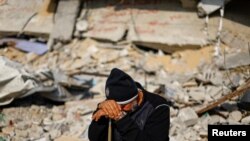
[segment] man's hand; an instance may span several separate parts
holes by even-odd
[[[100,109],[92,116],[92,120],[98,121],[102,116],[107,116],[103,110],[101,109]]]
[[[121,108],[119,104],[118,104],[113,100],[106,100],[102,102],[101,102],[98,107],[98,108],[103,110],[109,118],[114,118],[120,115],[121,111]]]
[[[119,120],[121,118],[122,114],[122,112],[120,112],[118,116],[113,117],[112,115],[112,117],[107,115],[102,109],[100,109],[92,116],[92,120],[98,121],[102,116],[104,116],[111,119],[115,120]]]
[[[113,100],[106,100],[102,102],[98,105],[98,109],[99,109],[93,116],[93,120],[97,121],[99,120],[101,116],[105,116],[111,119],[117,120],[121,115],[121,109],[120,105],[119,105]]]

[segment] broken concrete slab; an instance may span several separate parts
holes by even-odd
[[[23,33],[44,35],[48,37],[52,29],[53,23],[53,8],[51,8],[52,12],[48,14],[40,14],[39,10],[43,9],[44,4],[48,2],[43,0],[39,0],[33,1],[35,0],[26,0],[25,2],[21,0],[8,0],[0,6],[0,17],[1,21],[5,21],[0,23],[0,34],[2,34],[6,35],[6,33],[10,33],[15,34],[25,32]]]
[[[198,9],[198,15],[201,16],[209,15],[210,14],[221,8],[223,5],[224,7],[225,0],[201,0],[198,5],[197,7]]]
[[[187,11],[183,9],[178,1],[165,1],[149,2],[151,1],[139,2],[135,1],[134,3],[126,2],[128,3],[122,3],[118,5],[114,5],[115,2],[111,0],[112,1],[107,2],[101,1],[102,2],[92,1],[88,3],[89,9],[90,9],[88,17],[89,31],[83,34],[84,36],[114,41],[115,38],[113,38],[114,34],[117,35],[116,40],[124,35],[127,40],[150,47],[155,47],[155,49],[162,49],[167,52],[173,52],[168,50],[176,47],[180,47],[179,50],[183,46],[190,48],[197,48],[204,45],[208,44],[207,36],[202,32],[203,24],[203,20],[199,19],[194,11]],[[212,36],[216,34],[214,26],[211,26],[210,31]],[[117,29],[120,27],[126,27],[118,33]],[[128,34],[124,34],[124,29],[128,30]],[[95,31],[95,35],[91,33],[91,29]],[[215,39],[215,35],[210,37]],[[86,9],[81,11],[85,13]],[[132,9],[128,9],[129,6]],[[112,5],[108,7],[107,5]],[[195,24],[197,26],[192,26]],[[176,11],[178,8],[178,12]]]
[[[93,27],[85,33],[83,33],[83,36],[86,37],[90,37],[98,39],[110,40],[111,41],[116,42],[122,39],[123,35],[124,36],[127,29],[125,25],[126,24],[111,24],[99,23],[95,23],[91,26]]]
[[[171,21],[166,20],[167,25],[161,25],[162,27],[161,28],[157,26],[152,26],[151,27],[150,22],[155,22],[153,18],[149,23],[136,23],[135,25],[131,25],[129,29],[127,40],[132,41],[139,44],[142,43],[146,46],[149,47],[154,44],[158,43],[162,45],[169,46],[175,46],[179,47],[186,46],[190,46],[194,48],[198,48],[201,46],[207,45],[208,43],[206,35],[205,35],[201,32],[200,31],[201,25],[194,26],[190,26],[189,23],[184,24],[183,21],[189,21],[187,20],[183,20],[188,17],[192,17],[192,15],[181,14],[175,15],[171,12],[169,16],[168,14],[164,15],[164,14],[158,17],[169,17],[173,16],[182,17],[180,21],[177,18],[177,22],[171,23],[173,21],[169,20]],[[165,21],[156,21],[156,24],[161,24],[161,22],[165,23],[163,22]],[[154,50],[160,47],[155,46]],[[164,50],[163,51],[169,52],[170,51],[162,49]],[[183,24],[178,24],[178,22],[182,23]],[[180,38],[175,38],[178,37]]]
[[[247,51],[243,52],[242,52],[230,54],[226,55],[225,60],[225,61],[218,62],[218,65],[223,69],[230,69],[237,68],[237,67],[250,65],[250,59],[249,55],[250,56],[249,52],[245,52]]]
[[[191,126],[197,123],[198,119],[198,116],[192,108],[188,107],[186,108],[184,108],[179,111],[178,116],[186,125],[187,126]]]
[[[209,36],[204,33],[204,25],[205,19],[198,18],[195,10],[184,10],[178,1],[162,1],[152,2],[148,1],[138,2],[136,1],[132,3],[130,2],[120,3],[116,5],[114,0],[109,1],[92,1],[87,3],[89,11],[86,18],[86,9],[82,9],[81,15],[85,15],[84,21],[86,20],[84,27],[88,22],[88,27],[87,31],[83,33],[83,37],[89,37],[113,41],[121,39],[126,39],[135,43],[138,45],[156,49],[160,49],[170,53],[184,48],[187,49],[194,49],[210,43],[216,39],[217,33],[217,29],[219,26],[218,18],[221,18],[217,15],[212,17],[209,23]],[[231,18],[226,16],[223,20],[223,31],[230,31],[237,33],[235,29],[239,29],[245,34],[249,35],[249,28],[236,22]],[[184,4],[187,1],[192,3],[194,0],[182,0]],[[235,14],[234,11],[230,11],[230,15]],[[83,29],[79,28],[79,32]]]
[[[64,41],[68,41],[73,38],[72,37],[75,26],[77,16],[78,16],[80,8],[80,4],[81,4],[80,0],[60,0],[58,4],[57,9],[55,16],[55,23],[51,34],[51,38],[54,39],[58,39]]]
[[[226,30],[223,30],[221,34],[221,38],[222,42],[229,46],[231,49],[232,47],[232,51],[241,50],[248,50],[248,44],[250,41],[248,38],[247,40],[247,36],[243,34],[238,34],[234,32]]]

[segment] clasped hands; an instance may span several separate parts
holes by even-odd
[[[98,110],[93,114],[92,119],[96,121],[98,121],[102,116],[106,116],[104,117],[108,118],[115,120],[119,120],[122,116],[122,112],[123,113],[121,109],[121,106],[118,104],[113,100],[106,100],[98,104]]]

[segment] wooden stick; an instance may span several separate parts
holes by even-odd
[[[230,94],[228,94],[224,96],[212,103],[208,105],[204,108],[201,109],[196,112],[199,115],[203,114],[205,112],[214,108],[220,104],[234,97],[238,96],[242,94],[247,90],[250,89],[250,81],[248,80],[246,84],[237,90],[233,92]]]
[[[108,132],[108,141],[111,141],[112,139],[112,132],[111,119],[109,119],[109,123]]]

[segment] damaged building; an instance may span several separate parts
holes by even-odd
[[[208,141],[208,124],[250,124],[250,16],[249,1],[239,0],[104,0],[0,0],[0,141],[25,141],[29,140],[36,141],[88,141],[88,127],[91,121],[91,117],[96,108],[97,103],[105,99],[105,82],[112,68],[117,67],[127,72],[146,89],[165,98],[171,103],[170,107],[171,121],[169,136],[171,141]]]

